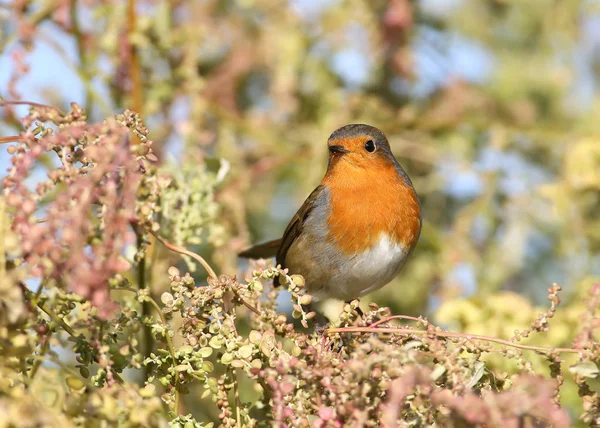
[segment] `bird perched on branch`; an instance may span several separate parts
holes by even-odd
[[[381,288],[388,283],[398,274],[418,241],[421,229],[420,202],[410,179],[392,153],[386,137],[379,129],[363,124],[351,124],[338,129],[328,138],[329,160],[327,171],[321,183],[310,195],[287,226],[282,238],[254,246],[240,253],[241,258],[268,258],[276,255],[276,263],[289,270],[289,274],[300,274],[306,279],[306,291],[317,299],[332,298],[349,301]]]

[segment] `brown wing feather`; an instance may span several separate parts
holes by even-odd
[[[302,231],[305,221],[315,205],[315,202],[325,189],[324,185],[320,185],[312,192],[294,216],[287,227],[283,235],[279,249],[276,256],[276,263],[281,265],[282,269],[286,267],[285,260],[288,251],[295,239],[299,236]],[[279,286],[279,278],[275,278],[274,285]]]
[[[255,245],[243,251],[238,254],[239,257],[254,259],[267,258],[275,257],[281,245],[282,239],[280,238],[275,240],[260,244]]]

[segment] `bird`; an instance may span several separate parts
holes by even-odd
[[[348,124],[334,131],[327,141],[329,158],[326,172],[320,184],[309,196],[293,217],[280,239],[253,246],[239,253],[239,257],[255,259],[277,258],[275,262],[291,274],[300,274],[305,278],[305,290],[315,301],[330,298],[351,302],[388,284],[399,273],[418,242],[422,226],[421,204],[410,178],[394,156],[384,133],[375,127],[364,124]],[[273,282],[277,287],[280,281],[278,276]]]

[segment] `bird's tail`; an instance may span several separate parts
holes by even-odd
[[[281,245],[282,240],[280,239],[275,240],[253,246],[243,251],[238,254],[239,257],[254,259],[267,258],[275,257]]]

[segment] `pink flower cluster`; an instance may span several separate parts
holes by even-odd
[[[42,123],[50,122],[58,126],[57,130],[38,126],[35,131],[27,130],[21,134],[22,143],[10,149],[12,166],[3,181],[7,204],[14,209],[13,229],[20,237],[24,258],[33,275],[54,280],[57,286],[71,290],[90,300],[105,316],[111,307],[108,282],[112,276],[130,269],[130,264],[123,256],[124,249],[133,237],[129,222],[135,218],[136,194],[144,169],[139,146],[132,146],[129,136],[132,130],[143,137],[147,132],[133,113],[127,112],[115,119],[110,119],[98,124],[87,124],[82,110],[74,104],[71,112],[65,115],[54,109],[33,107],[32,113],[22,121],[29,129],[35,120]],[[48,181],[38,183],[35,191],[29,189],[25,182],[39,163],[41,156],[54,152],[61,166],[48,172]],[[143,138],[144,152],[150,153],[150,142]]]

